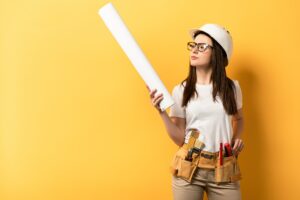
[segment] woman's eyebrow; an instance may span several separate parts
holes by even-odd
[[[205,42],[200,42],[198,44],[210,44]],[[197,42],[196,42],[197,43]]]

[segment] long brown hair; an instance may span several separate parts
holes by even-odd
[[[194,34],[194,38],[199,34],[204,34],[211,38],[214,48],[212,52],[211,59],[211,63],[212,70],[211,79],[213,88],[212,96],[215,103],[217,94],[219,94],[221,101],[222,99],[223,106],[228,115],[237,114],[237,107],[234,90],[235,90],[234,82],[229,78],[227,77],[225,68],[228,64],[228,60],[226,54],[224,50],[216,40],[214,40],[211,36],[206,33],[202,31],[198,31]],[[197,77],[196,72],[196,67],[193,67],[189,62],[189,74],[181,83],[182,86],[185,81],[186,83],[184,89],[183,96],[182,107],[186,106],[191,98],[194,97],[194,94],[198,95],[196,88]]]

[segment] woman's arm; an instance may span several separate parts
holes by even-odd
[[[241,138],[242,138],[242,134],[244,126],[243,117],[243,113],[242,109],[243,108],[239,109],[237,114],[233,115],[232,119],[233,135],[232,140],[232,144],[234,144],[233,150],[240,152],[242,149],[244,145],[244,144]]]
[[[233,135],[233,139],[240,138],[241,138],[242,133],[243,129],[243,113],[242,109],[243,108],[239,109],[237,114],[233,115],[232,119]]]
[[[151,91],[147,84],[146,86],[147,88],[148,89],[152,104],[158,111],[165,125],[167,132],[170,137],[178,146],[182,146],[184,142],[185,136],[185,127],[186,121],[185,123],[185,118],[174,117],[170,117],[173,119],[171,119],[166,111],[161,111],[159,105],[159,104],[163,99],[163,95],[162,93],[156,96],[155,95],[155,94],[157,90],[155,89]]]
[[[178,146],[182,146],[184,144],[185,134],[185,130],[186,122],[185,118],[175,117],[169,117],[166,111],[159,112],[159,113],[165,125],[167,132],[170,137]]]

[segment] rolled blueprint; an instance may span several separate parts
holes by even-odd
[[[164,98],[160,103],[160,109],[163,111],[169,107],[174,104],[174,101],[166,88],[155,71],[152,66],[131,34],[125,24],[116,10],[112,4],[113,3],[108,3],[101,7],[98,13],[103,20],[105,24],[130,60],[137,71],[141,77],[151,90],[157,89],[156,94],[162,93]]]

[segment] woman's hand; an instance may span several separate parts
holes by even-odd
[[[244,142],[241,140],[243,139],[237,138],[233,140],[233,145],[234,143],[233,150],[237,156],[240,152],[241,152],[244,147]]]
[[[163,95],[162,93],[157,95],[156,97],[155,94],[157,91],[157,89],[155,89],[151,91],[149,87],[147,86],[149,85],[146,85],[147,89],[148,89],[152,105],[161,113],[162,112],[159,106],[159,104],[163,99]]]

